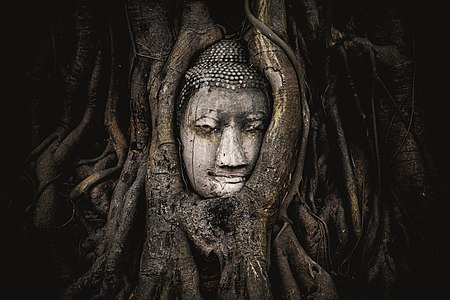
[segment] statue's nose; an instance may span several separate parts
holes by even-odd
[[[233,126],[226,126],[223,130],[219,146],[217,150],[216,157],[216,162],[218,166],[223,168],[228,167],[236,168],[241,167],[248,165],[248,161],[246,157],[240,137],[239,132],[237,128]]]

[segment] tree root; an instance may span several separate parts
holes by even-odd
[[[108,140],[108,142],[105,147],[102,153],[98,156],[93,158],[85,159],[78,160],[73,166],[75,168],[85,165],[94,165],[101,160],[108,156],[114,152],[114,149],[110,140]]]
[[[55,174],[66,160],[72,153],[85,135],[93,116],[100,74],[100,61],[98,57],[96,66],[93,71],[91,83],[88,96],[88,102],[83,119],[77,127],[63,138],[56,138],[54,142],[39,156],[36,169],[37,173],[36,175],[39,181],[39,186],[36,205],[34,213],[34,220],[36,227],[43,229],[55,228],[58,209],[56,202],[57,201],[56,188],[48,189],[49,182],[52,182],[57,176]],[[53,178],[45,180],[49,177]]]
[[[278,213],[279,217],[288,222],[290,222],[286,212],[288,208],[298,190],[298,188],[303,177],[303,169],[306,153],[310,122],[310,118],[309,107],[306,98],[306,85],[304,76],[305,72],[303,61],[296,57],[290,46],[264,23],[268,21],[276,24],[283,23],[283,20],[272,20],[273,16],[269,16],[261,15],[260,18],[264,21],[261,21],[252,14],[249,7],[249,0],[245,0],[245,12],[252,25],[260,31],[263,35],[267,37],[278,46],[282,49],[290,61],[297,77],[300,94],[301,104],[302,136],[301,134],[300,149],[298,153],[297,163],[291,181],[288,193],[283,200]],[[285,12],[284,1],[280,1],[278,4],[274,4],[273,10]],[[277,28],[283,36],[287,36],[287,28]],[[260,4],[263,6],[268,4]],[[286,18],[285,14],[282,18]]]
[[[281,266],[280,272],[285,279],[284,283],[284,287],[295,288],[292,290],[282,289],[282,297],[292,298],[293,295],[298,295],[300,290],[302,298],[309,299],[339,299],[337,291],[332,278],[320,265],[313,261],[303,249],[302,245],[298,242],[293,229],[289,225],[281,234],[278,239],[273,241],[274,253],[274,260],[277,265]]]

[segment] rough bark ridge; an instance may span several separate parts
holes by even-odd
[[[417,78],[413,32],[404,20],[400,5],[382,3],[377,8],[347,1],[235,0],[225,6],[215,1],[128,0],[123,3],[87,0],[72,0],[68,6],[53,4],[49,29],[36,44],[36,54],[28,69],[31,140],[23,187],[32,190],[33,198],[24,201],[23,239],[29,245],[39,245],[47,255],[54,293],[61,299],[390,299],[415,296],[416,289],[409,293],[406,289],[426,267],[426,260],[436,261],[436,214],[440,194],[435,168],[427,148],[425,126],[416,89]],[[183,74],[201,51],[224,37],[243,39],[248,49],[251,63],[265,75],[271,86],[273,112],[254,171],[242,190],[228,198],[202,199],[190,190],[184,180],[176,124],[177,99]],[[44,112],[51,104],[58,108],[52,113]]]

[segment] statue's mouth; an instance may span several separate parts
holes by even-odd
[[[244,177],[226,177],[216,176],[216,179],[220,181],[225,183],[232,184],[242,183],[246,181],[247,179]]]
[[[234,184],[246,182],[249,176],[245,174],[241,173],[226,173],[222,172],[218,173],[211,171],[209,171],[207,175],[212,176],[217,180],[224,183]]]

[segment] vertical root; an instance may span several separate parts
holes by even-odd
[[[357,188],[356,184],[355,173],[354,175],[351,159],[349,152],[347,143],[335,100],[335,98],[329,106],[329,111],[330,117],[333,123],[333,127],[336,129],[338,148],[341,159],[346,187],[348,195],[350,210],[350,217],[351,219],[353,232],[356,238],[360,237],[362,229],[361,218],[361,213]]]
[[[300,183],[303,177],[303,170],[306,153],[310,122],[310,117],[309,106],[307,102],[306,94],[305,70],[303,62],[295,54],[288,44],[270,28],[252,14],[249,4],[249,0],[245,0],[244,5],[244,10],[247,17],[254,27],[258,29],[262,34],[268,38],[283,50],[291,63],[297,78],[297,83],[299,87],[301,103],[301,115],[302,131],[300,139],[300,148],[298,152],[297,162],[294,171],[290,184],[290,187],[287,194],[284,198],[278,211],[279,217],[289,222],[289,218],[287,215],[287,209],[295,196],[297,194]]]

